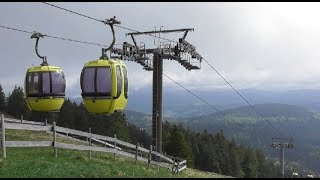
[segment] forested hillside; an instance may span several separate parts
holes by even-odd
[[[287,168],[288,171],[296,171],[301,173],[305,173],[311,170],[316,173],[318,173],[319,161],[319,154],[320,142],[319,138],[320,117],[318,112],[312,111],[298,106],[282,104],[260,104],[253,107],[266,118],[262,119],[247,106],[223,111],[223,113],[217,113],[201,116],[188,118],[176,119],[175,122],[178,123],[182,122],[185,127],[190,127],[195,131],[200,132],[206,129],[210,133],[215,133],[223,129],[225,136],[230,139],[234,138],[236,142],[244,144],[261,149],[266,155],[275,159],[279,159],[279,149],[272,148],[272,138],[282,137],[293,138],[294,149],[285,149],[285,156]]]

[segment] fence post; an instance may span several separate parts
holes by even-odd
[[[45,121],[44,123],[46,123],[43,125],[47,126],[48,125],[47,121],[47,117],[46,116]],[[47,130],[46,132],[45,132],[47,136],[48,134]]]
[[[158,171],[160,169],[161,161],[161,157],[157,155],[156,158],[157,156],[158,166]]]
[[[179,163],[181,162],[177,162],[176,167],[176,174],[180,173],[179,172]]]
[[[137,141],[136,146],[135,159],[135,164],[137,164],[138,154],[138,143]]]
[[[172,154],[171,159],[173,160],[172,167],[172,172],[174,175],[175,165],[175,159],[173,159],[173,156]]]
[[[116,134],[114,134],[114,148],[115,152],[114,155],[114,159],[115,161],[116,154],[117,148],[116,150],[117,140]]]
[[[21,125],[23,122],[23,115],[21,115]]]
[[[6,157],[6,152],[5,137],[5,127],[4,122],[5,124],[4,120],[4,116],[5,115],[1,114],[2,129],[2,142],[3,156],[4,160]]]
[[[149,155],[148,160],[148,165],[150,165],[151,161],[151,157],[152,153],[151,155],[152,149],[152,145],[150,145]]]
[[[91,146],[91,128],[89,128],[89,146]],[[92,153],[90,149],[89,154],[89,159],[91,159]]]
[[[57,149],[56,145],[57,141],[56,128],[56,123],[54,120],[53,125],[53,139],[54,153],[55,157],[57,157]]]
[[[177,174],[177,170],[178,162],[175,158],[174,172],[174,174]]]

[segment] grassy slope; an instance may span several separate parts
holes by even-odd
[[[96,152],[92,152],[92,159],[88,159],[88,152],[84,151],[69,150],[63,149],[58,149],[58,157],[54,159],[53,148],[42,147],[40,148],[7,148],[7,158],[2,160],[2,150],[0,154],[0,177],[80,177],[135,177],[133,178],[142,177],[194,177],[202,178],[206,177],[211,178],[223,178],[228,177],[221,175],[188,168],[178,175],[172,175],[169,169],[162,168],[158,168],[155,166],[148,166],[146,163],[138,161],[137,166],[133,159],[120,156],[117,156],[115,161],[113,158],[113,154]],[[52,136],[43,132],[20,131],[14,130],[7,130],[6,137],[7,140],[52,140]],[[59,137],[58,142],[67,142],[71,143],[71,140]]]

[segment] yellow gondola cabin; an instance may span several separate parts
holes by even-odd
[[[93,113],[102,113],[111,114],[116,111],[121,111],[126,107],[128,95],[128,83],[127,72],[125,64],[121,61],[117,60],[94,60],[96,61],[91,61],[85,64],[82,70],[80,80],[82,92],[81,94],[86,108],[88,112]]]
[[[25,81],[25,94],[28,107],[32,111],[39,111],[46,112],[55,111],[59,111],[64,101],[66,84],[65,77],[63,71],[59,67],[46,65],[41,65],[43,66],[32,67],[27,70]]]

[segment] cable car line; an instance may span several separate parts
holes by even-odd
[[[99,46],[104,47],[108,47],[107,45],[99,44],[100,43],[95,43],[84,41],[77,40],[73,39],[60,37],[56,36],[49,35],[47,34],[43,34],[44,36],[52,38],[57,39],[68,41],[80,43],[86,44]],[[33,34],[34,32],[27,31],[14,28],[6,26],[4,26],[0,25],[1,28],[12,30],[20,32],[28,33],[29,34]],[[119,44],[114,44],[117,45],[121,45]]]
[[[165,73],[162,74],[165,76],[173,82],[175,83],[184,89],[188,92],[192,94],[194,96],[201,100],[203,102],[210,106],[212,108],[219,113],[223,115],[222,118],[223,118],[227,121],[228,121],[227,117],[229,117],[231,120],[231,116],[228,114],[227,114],[213,106],[203,99],[191,91],[189,90],[185,87],[165,74]],[[256,136],[258,139],[258,141],[257,141],[260,146],[260,142],[257,134],[256,131],[254,131]],[[251,133],[247,130],[248,131],[243,131],[241,132],[245,132],[249,134]],[[241,128],[240,125],[239,128]]]
[[[211,107],[218,112],[221,113],[226,116],[226,114],[225,114],[221,111],[210,104],[200,97],[186,88],[182,85],[168,76],[164,73],[162,74],[172,81],[187,91],[202,101]]]
[[[52,7],[60,9],[77,15],[90,19],[96,21],[105,23],[103,22],[105,21],[97,19],[80,13],[64,8],[50,3],[45,2],[41,2]],[[149,34],[148,35],[150,36],[161,39],[173,42],[177,42],[177,41],[165,38],[160,37],[155,35]],[[126,27],[118,25],[114,25],[114,26],[127,30],[132,31],[139,32],[139,31]]]
[[[245,99],[231,84],[216,70],[204,57],[203,59],[217,74],[232,88],[246,103],[257,113],[259,117],[263,120],[279,133],[282,135],[283,135],[283,132],[280,131],[276,128],[267,120],[260,114],[262,113],[260,113]]]
[[[65,8],[60,7],[49,3],[43,2],[41,3],[43,3],[50,6],[63,10],[68,12],[76,14],[80,16],[88,18],[92,20],[99,21],[97,22],[102,22],[102,21],[95,18],[90,17],[83,14],[78,13]]]
[[[16,31],[21,32],[32,34],[33,34],[33,32],[22,30],[10,27],[0,25],[1,28],[3,28]]]

